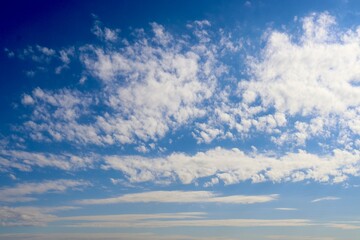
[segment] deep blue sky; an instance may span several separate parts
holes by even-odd
[[[356,1],[90,1],[85,4],[79,1],[3,1],[0,12],[1,81],[0,96],[0,239],[88,239],[231,239],[344,240],[358,237],[360,227],[358,202],[359,198],[360,149],[360,4]]]

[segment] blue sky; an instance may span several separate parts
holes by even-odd
[[[360,228],[359,210],[360,139],[360,4],[355,1],[175,1],[90,1],[87,5],[73,1],[51,2],[39,1],[6,3],[0,14],[1,49],[0,130],[0,238],[5,240],[24,239],[175,239],[210,239],[343,240],[357,238]]]

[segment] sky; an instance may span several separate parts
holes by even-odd
[[[360,233],[360,137],[360,3],[354,0],[254,1],[216,0],[150,1],[55,1],[36,0],[32,1],[5,1],[0,11],[0,72],[0,240],[34,239],[75,240],[95,239],[118,240],[207,240],[354,240]]]

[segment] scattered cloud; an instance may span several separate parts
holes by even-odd
[[[252,196],[246,195],[241,195],[221,196],[212,192],[206,191],[152,191],[148,192],[136,193],[130,194],[126,194],[118,197],[99,199],[87,199],[78,201],[77,203],[82,204],[103,204],[126,203],[148,203],[152,202],[165,203],[215,203],[238,204],[247,204],[262,203],[276,200],[279,196],[277,194],[267,195],[256,195]]]

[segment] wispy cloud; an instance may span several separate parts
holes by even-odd
[[[59,169],[64,170],[74,170],[84,168],[91,168],[94,163],[96,158],[93,156],[82,156],[71,154],[58,154],[38,152],[32,152],[21,150],[12,150],[0,149],[0,165],[3,170],[15,169],[26,172],[31,171],[35,168],[43,168],[50,167]]]
[[[123,195],[118,197],[99,199],[88,199],[77,201],[77,203],[82,204],[103,204],[126,203],[140,203],[138,202],[147,203],[153,202],[170,203],[216,203],[239,204],[247,204],[262,203],[276,200],[279,196],[277,194],[267,195],[257,195],[253,196],[243,195],[221,196],[212,192],[204,191],[150,191],[152,192],[147,192],[128,194]]]
[[[26,183],[20,183],[12,187],[8,187],[0,188],[0,202],[20,202],[33,201],[37,199],[33,195],[36,195],[47,193],[60,193],[65,191],[69,189],[77,189],[89,186],[89,182],[81,180],[66,180],[60,179],[62,180],[55,180],[38,182]]]
[[[12,234],[0,234],[1,239],[6,240],[20,240],[24,239],[31,240],[48,240],[49,238],[53,240],[66,240],[70,239],[75,240],[96,240],[100,239],[109,240],[141,240],[145,239],[152,240],[205,240],[239,240],[236,238],[231,238],[219,236],[213,237],[199,237],[187,235],[166,234],[146,233],[84,233],[55,233],[37,234],[31,233],[25,234],[16,233]]]
[[[325,224],[326,227],[341,229],[346,230],[356,230],[360,229],[360,222],[356,221],[357,222],[353,222],[349,221],[350,222],[337,222]]]
[[[319,202],[322,201],[331,201],[338,200],[342,199],[338,197],[328,196],[326,197],[318,198],[311,201],[313,203]]]
[[[212,219],[210,220],[206,219],[204,220],[174,220],[160,221],[156,220],[148,221],[121,222],[117,221],[101,222],[88,222],[74,223],[73,226],[76,227],[86,227],[109,228],[158,228],[181,227],[247,227],[298,227],[311,226],[313,225],[311,221],[304,219]]]
[[[295,208],[275,208],[275,210],[286,211],[296,211],[299,209]]]
[[[4,227],[25,226],[44,226],[51,222],[55,221],[59,218],[51,213],[76,209],[79,207],[63,206],[59,206],[57,207],[45,207],[41,208],[35,207],[0,207],[0,226]]]
[[[267,236],[266,239],[283,240],[336,240],[336,238],[332,237],[324,237],[318,236],[320,237],[314,236],[302,236],[284,235],[270,235],[272,236]]]

